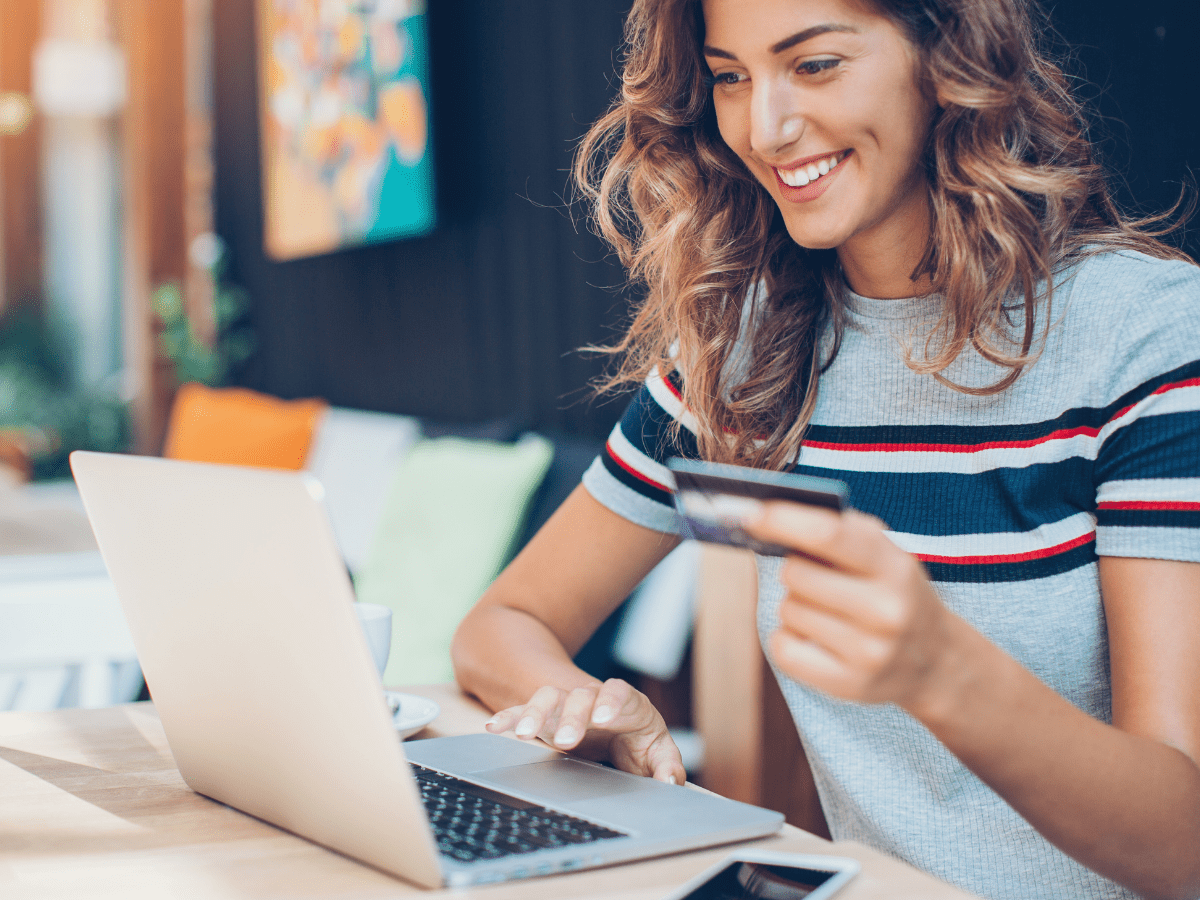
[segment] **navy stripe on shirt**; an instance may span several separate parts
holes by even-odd
[[[801,465],[795,470],[803,474],[841,479],[849,485],[851,506],[881,519],[895,531],[934,536],[1003,532],[1024,532],[1094,508],[1096,491],[1091,481],[1092,462],[1073,456],[1057,463],[1037,464],[1021,468],[1001,468],[973,474],[937,472],[892,472],[837,470]]]
[[[607,444],[601,455],[602,464],[608,472],[622,484],[643,496],[667,506],[673,506],[672,496],[670,492],[662,489],[637,476],[614,457]]]
[[[1178,528],[1200,528],[1200,504],[1188,504],[1193,508],[1171,508],[1167,505],[1145,504],[1143,508],[1130,508],[1114,507],[1108,504],[1101,504],[1097,511],[1097,527],[1155,527]]]

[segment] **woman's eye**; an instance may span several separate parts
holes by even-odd
[[[840,64],[840,59],[818,59],[816,60],[809,60],[801,63],[796,67],[796,71],[801,74],[810,75],[817,75],[831,71]]]
[[[716,74],[707,79],[710,86],[716,86],[729,87],[739,84],[744,80],[742,74],[735,72],[725,72]]]

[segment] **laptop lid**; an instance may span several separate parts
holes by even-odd
[[[72,467],[179,769],[190,788],[305,837],[425,886],[491,881],[600,865],[770,834],[782,825],[782,815],[702,792],[667,785],[564,756],[546,747],[483,733],[409,743],[408,759],[495,791],[617,829],[624,837],[578,848],[565,847],[489,861],[462,862],[440,854],[353,606],[353,592],[321,502],[323,489],[309,474],[76,451]]]
[[[387,708],[380,681],[353,608],[354,596],[320,502],[321,484],[302,473],[188,463],[152,458],[75,452],[70,461],[98,543],[121,601],[144,673],[181,775],[192,790],[430,888],[444,882],[439,856]]]

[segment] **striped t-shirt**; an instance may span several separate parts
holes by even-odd
[[[1076,706],[1103,722],[1112,720],[1107,638],[1096,563],[1100,554],[1200,562],[1200,267],[1123,252],[1093,255],[1063,275],[1054,295],[1049,334],[1041,358],[1000,395],[970,396],[906,367],[902,348],[919,347],[937,319],[939,299],[875,300],[848,294],[849,325],[836,361],[820,378],[817,407],[795,471],[845,480],[852,505],[885,521],[896,543],[922,560],[944,603]],[[876,847],[985,897],[1021,900],[1134,896],[1060,853],[913,719],[894,705],[866,705],[831,699],[777,672],[812,767],[832,834]],[[639,524],[669,533],[678,530],[664,461],[671,456],[697,456],[692,423],[681,401],[679,376],[653,374],[642,388],[584,479],[590,493],[609,508]],[[779,623],[779,559],[759,557],[758,627],[764,640]],[[1005,372],[968,350],[944,374],[958,384],[981,386],[996,383]],[[667,427],[673,419],[684,425],[674,442]]]

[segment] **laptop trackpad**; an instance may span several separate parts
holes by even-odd
[[[601,796],[610,796],[655,789],[660,786],[652,780],[570,758],[562,758],[545,762],[501,768],[472,773],[472,779],[507,789],[528,796],[534,796],[549,803],[568,803]]]

